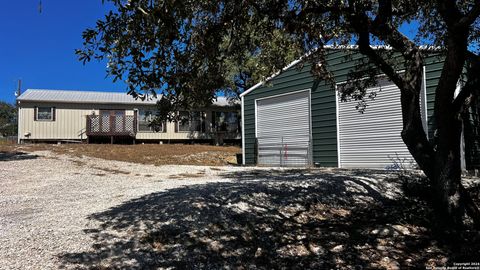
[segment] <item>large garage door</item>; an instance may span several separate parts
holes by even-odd
[[[373,92],[377,92],[375,99],[371,101],[367,101],[367,107],[363,114],[356,109],[357,101],[341,102],[338,103],[339,119],[338,125],[339,131],[339,151],[340,167],[345,168],[376,168],[383,169],[394,168],[399,162],[408,167],[413,165],[413,159],[401,138],[402,122],[400,95],[400,90],[391,82],[385,79],[378,81],[378,86],[367,90],[367,93]]]
[[[295,93],[263,99],[256,100],[256,124],[257,146],[257,162],[259,165],[278,166],[305,166],[310,164],[310,95],[308,90]]]

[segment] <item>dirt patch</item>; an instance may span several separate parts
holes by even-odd
[[[195,178],[200,178],[206,176],[205,171],[200,171],[196,173],[185,173],[177,174],[169,176],[170,179],[174,179]]]
[[[94,169],[100,170],[108,173],[115,174],[122,174],[126,175],[130,174],[130,172],[117,169],[113,169],[101,167],[91,167]]]
[[[220,146],[201,145],[169,144],[120,145],[100,144],[26,144],[24,145],[0,144],[0,151],[6,156],[10,157],[12,153],[42,151],[51,151],[57,154],[63,154],[80,157],[84,156],[100,158],[110,160],[131,162],[144,164],[163,165],[171,165],[175,164],[182,165],[196,165],[219,166],[227,165],[236,163],[236,154],[242,151],[239,147],[230,146],[226,147]],[[77,164],[80,166],[84,164]]]

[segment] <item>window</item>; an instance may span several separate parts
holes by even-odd
[[[205,120],[204,113],[202,112],[197,112],[199,111],[194,112],[180,111],[179,114],[179,118],[177,124],[177,130],[180,132],[188,132],[192,131],[205,132]]]
[[[178,131],[181,132],[186,132],[190,131],[189,120],[189,113],[185,111],[180,111],[182,112],[179,112],[178,127]]]
[[[239,131],[239,125],[238,116],[236,112],[214,112],[212,115],[212,126],[214,131],[219,132],[226,132],[235,133]]]
[[[55,121],[55,108],[53,107],[36,107],[35,120],[38,121]]]
[[[159,124],[153,123],[152,122],[155,118],[155,117],[151,110],[139,110],[138,115],[138,131],[141,132],[166,132],[166,123],[164,122],[160,122]]]
[[[228,111],[226,120],[227,126],[227,132],[235,133],[238,132],[239,128],[239,125],[238,116],[236,112],[229,112]]]

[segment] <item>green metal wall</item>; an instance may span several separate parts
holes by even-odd
[[[434,126],[434,114],[433,116],[434,108],[435,92],[441,73],[443,66],[444,61],[441,55],[431,55],[425,59],[424,58],[425,64],[426,83],[427,105],[427,109],[428,131],[428,136],[430,140],[433,138]]]
[[[467,113],[464,117],[465,154],[466,168],[468,170],[480,168],[480,100],[478,96],[477,99],[471,101],[471,107],[467,109]],[[427,96],[428,130],[429,139],[432,140],[433,138],[435,128],[434,123],[434,107],[435,91],[440,77],[444,62],[442,56],[437,54],[438,55],[431,55],[425,59],[426,65],[426,88]],[[465,68],[465,73],[467,72]]]
[[[480,96],[477,95],[475,99],[470,100],[470,107],[465,110],[462,116],[463,116],[465,147],[466,164],[467,170],[480,169]],[[473,55],[471,61],[467,62],[465,70],[466,75],[464,79],[469,81],[476,89],[477,94],[480,87],[480,79],[478,78],[480,66],[476,63],[479,59],[477,56]]]

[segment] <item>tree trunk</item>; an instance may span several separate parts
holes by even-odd
[[[463,70],[468,46],[469,26],[456,23],[457,19],[451,17],[450,10],[442,4],[441,15],[446,18],[447,26],[445,60],[441,75],[435,93],[434,121],[436,137],[434,145],[429,141],[423,126],[420,108],[420,96],[423,78],[423,61],[421,49],[395,29],[390,26],[388,22],[392,20],[392,1],[381,1],[377,17],[372,22],[362,6],[355,1],[349,1],[351,11],[348,19],[358,35],[358,44],[361,53],[365,55],[397,85],[401,92],[401,99],[403,123],[402,138],[410,152],[419,166],[423,170],[430,181],[432,192],[432,205],[439,221],[438,225],[445,228],[456,229],[463,225],[463,218],[466,210],[473,219],[477,227],[480,227],[480,212],[461,183],[461,167],[460,144],[462,123],[454,104],[457,83]],[[370,38],[371,34],[391,45],[403,55],[405,70],[403,76],[399,75],[392,64],[387,61],[370,46]]]
[[[460,228],[463,223],[463,219],[465,212],[465,201],[464,196],[461,191],[462,190],[461,177],[461,151],[460,147],[461,135],[461,121],[457,119],[450,119],[450,129],[443,132],[442,136],[448,137],[439,141],[447,142],[437,146],[437,151],[436,151],[434,176],[431,180],[431,184],[433,189],[433,201],[434,209],[437,214],[438,221],[442,227],[449,228]]]

